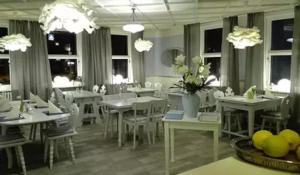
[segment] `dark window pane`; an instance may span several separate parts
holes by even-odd
[[[75,55],[77,54],[76,43],[76,35],[73,33],[66,32],[62,31],[54,31],[47,35],[48,54],[52,54],[69,55]]]
[[[51,71],[52,79],[53,80],[55,76],[65,76],[69,78],[69,80],[75,80],[77,76],[77,60],[75,59],[49,59]]]
[[[113,69],[112,72],[113,70],[113,75],[117,75],[119,74],[123,76],[123,78],[128,78],[128,60],[126,59],[113,59],[112,62]]]
[[[126,35],[111,35],[112,54],[113,55],[128,55],[127,37]]]
[[[210,64],[210,75],[215,75],[219,81],[220,77],[220,67],[221,61],[220,57],[212,57],[210,58],[205,58],[205,64],[211,63]]]
[[[216,53],[221,52],[222,38],[222,28],[216,28],[218,29],[205,30],[205,42],[204,47],[205,45],[204,52],[205,53]]]
[[[292,19],[283,19],[285,20],[280,20],[272,21],[272,33],[271,46],[271,50],[291,50],[292,46],[293,31],[293,26],[294,20]]]
[[[0,27],[0,38],[4,36],[8,35],[8,29],[5,27]],[[9,54],[8,50],[3,51],[5,52],[0,52],[0,54]]]
[[[277,84],[279,80],[284,79],[288,79],[289,81],[290,77],[291,61],[291,56],[272,56],[271,59],[271,83],[276,84]]]
[[[0,59],[0,83],[3,84],[10,84],[10,76],[9,63],[9,59]]]

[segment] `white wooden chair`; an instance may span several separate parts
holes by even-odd
[[[146,81],[145,84],[145,88],[151,88],[152,87],[152,83],[148,81]]]
[[[154,85],[154,89],[156,89],[155,93],[154,94],[155,97],[162,97],[162,84],[160,82],[156,82]]]
[[[48,154],[48,149],[50,149],[49,154],[49,167],[51,171],[53,168],[53,164],[54,152],[57,159],[59,157],[58,152],[58,148],[57,144],[59,139],[63,139],[64,140],[66,145],[68,144],[69,145],[69,149],[72,160],[74,164],[75,158],[72,137],[77,134],[76,128],[82,123],[78,121],[80,121],[79,118],[79,109],[77,105],[76,104],[72,104],[72,105],[68,107],[69,113],[70,111],[70,116],[68,120],[68,124],[67,126],[51,128],[48,128],[43,131],[45,137],[44,158],[44,162],[46,162]]]
[[[209,90],[207,96],[208,94],[208,99],[207,104],[209,109],[210,107],[210,111],[212,108],[213,110],[216,105],[216,99],[214,95],[214,92],[217,90],[213,89],[211,89]]]
[[[206,91],[198,91],[195,93],[199,96],[200,100],[200,105],[199,107],[200,111],[204,111],[206,112],[208,108],[209,107],[207,102],[208,94]]]
[[[283,98],[280,105],[280,110],[278,111],[271,111],[265,112],[261,115],[262,119],[261,129],[265,129],[265,126],[266,122],[273,123],[277,124],[276,125],[276,129],[277,135],[281,130],[282,125],[285,130],[287,128],[287,124],[290,117],[290,112],[292,104],[292,100],[290,96],[286,96],[288,97]]]
[[[12,159],[11,150],[9,149],[13,148],[15,149],[18,166],[20,166],[22,167],[23,175],[26,175],[26,166],[24,157],[23,152],[22,145],[25,144],[25,138],[20,134],[17,134],[13,135],[6,135],[4,136],[0,135],[0,150],[3,149],[5,149],[7,153],[8,161],[9,166],[12,166]]]
[[[99,89],[99,86],[98,85],[94,85],[92,89],[93,94],[94,93],[98,93]]]
[[[59,89],[57,88],[54,89],[56,95],[57,101],[57,102],[59,105],[59,107],[64,109],[65,107],[66,109],[66,106],[63,92]]]
[[[127,131],[126,127],[127,129],[127,125],[128,127],[133,129],[133,149],[137,148],[136,147],[136,133],[139,127],[139,126],[143,126],[147,133],[148,141],[149,144],[151,144],[151,140],[150,133],[151,131],[154,136],[155,132],[154,130],[153,122],[150,121],[151,115],[151,102],[135,102],[137,103],[133,103],[133,112],[134,110],[133,116],[128,116],[124,118],[125,130],[125,136]]]
[[[168,103],[167,100],[153,100],[151,103],[151,119],[154,124],[156,124],[155,131],[158,137],[159,131],[159,124],[162,124],[162,128],[163,126],[162,119],[165,115],[167,111],[167,107]],[[153,145],[155,142],[155,136],[153,133]]]

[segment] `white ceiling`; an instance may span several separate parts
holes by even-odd
[[[224,17],[228,16],[244,14],[251,12],[256,12],[265,11],[265,12],[289,9],[298,4],[299,4],[299,0],[86,0],[96,12],[99,17],[98,22],[101,26],[119,27],[130,21],[131,11],[131,7],[134,3],[136,6],[137,20],[144,24],[146,28],[149,28],[157,30],[166,29],[191,23],[213,21],[218,20]],[[12,19],[37,20],[41,9],[45,3],[49,3],[53,0],[0,0],[0,19]]]

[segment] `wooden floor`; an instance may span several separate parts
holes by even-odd
[[[164,175],[164,147],[162,133],[160,137],[154,145],[148,145],[145,138],[145,143],[138,145],[137,149],[133,150],[131,141],[126,142],[122,148],[117,147],[117,138],[113,138],[103,139],[103,125],[99,123],[95,125],[85,125],[79,130],[79,134],[74,139],[74,144],[76,156],[76,163],[74,164],[71,162],[65,150],[64,144],[60,144],[59,148],[60,158],[54,161],[54,168],[51,172],[47,165],[42,162],[43,154],[42,147],[39,141],[24,145],[24,151],[27,169],[29,175],[103,175]],[[194,131],[182,131],[175,132],[175,162],[171,164],[171,174],[176,174],[212,162],[212,133],[208,132]],[[230,146],[230,139],[221,137],[219,145],[219,159],[225,158],[234,154],[233,150]],[[7,163],[4,150],[0,153],[0,174],[17,174],[21,171],[17,168],[11,170],[7,170]]]

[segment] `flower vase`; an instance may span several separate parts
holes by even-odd
[[[184,118],[195,118],[197,117],[200,103],[200,99],[198,95],[196,94],[186,94],[182,97],[182,101],[184,112]]]

